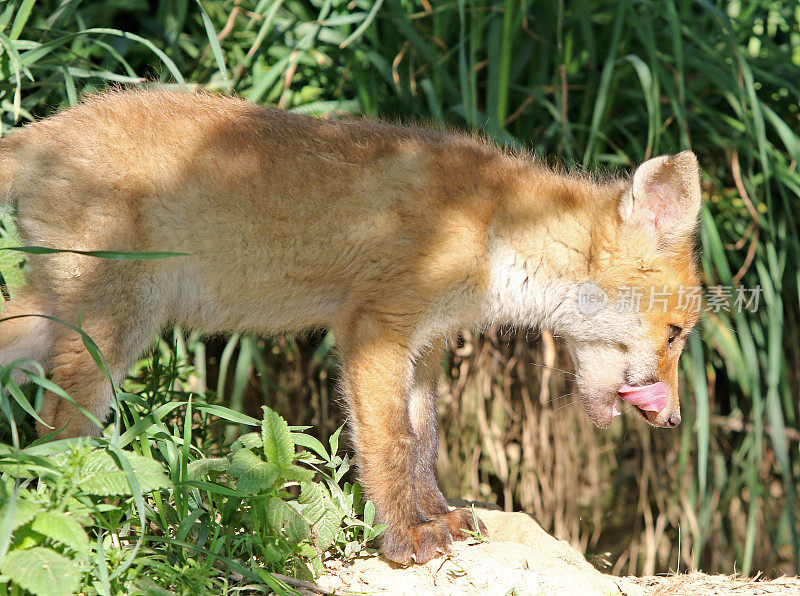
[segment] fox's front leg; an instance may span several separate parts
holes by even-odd
[[[455,541],[470,538],[469,532],[481,531],[483,535],[487,533],[485,525],[473,516],[472,511],[459,508],[451,510],[440,490],[436,478],[436,465],[438,457],[438,441],[437,382],[441,369],[443,351],[442,346],[436,346],[425,351],[417,360],[409,392],[409,412],[413,430],[417,438],[418,452],[414,474],[417,499],[422,511],[426,516],[439,518],[447,524],[451,536]]]
[[[424,513],[420,506],[416,486],[415,472],[420,455],[418,442],[409,415],[408,393],[413,377],[411,355],[407,347],[407,335],[373,317],[360,315],[335,331],[343,360],[343,383],[350,411],[350,418],[361,482],[367,496],[375,503],[377,521],[389,525],[383,534],[381,549],[384,555],[393,560],[404,564],[425,562],[447,550],[452,539],[445,520]]]

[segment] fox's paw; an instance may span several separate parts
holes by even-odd
[[[489,535],[485,525],[480,519],[475,516],[471,510],[462,508],[457,508],[447,513],[436,517],[445,523],[453,540],[465,540],[473,536],[469,532],[477,533],[478,532],[484,536]]]
[[[381,546],[381,552],[389,559],[403,565],[408,565],[412,563],[423,564],[436,557],[446,553],[449,549],[452,539],[446,523],[443,518],[438,518],[408,528],[400,529],[389,527],[384,531]]]

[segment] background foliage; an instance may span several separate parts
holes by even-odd
[[[627,416],[606,434],[592,432],[573,403],[568,373],[530,365],[571,366],[546,332],[540,339],[496,329],[481,337],[464,330],[443,373],[441,477],[451,496],[474,497],[533,512],[545,526],[620,572],[650,572],[694,566],[709,571],[798,571],[797,487],[800,476],[798,381],[800,327],[797,210],[799,196],[800,8],[795,2],[698,0],[579,0],[548,2],[525,0],[307,0],[12,0],[0,5],[0,105],[3,133],[114,83],[156,82],[193,85],[332,119],[357,114],[409,122],[438,121],[459,129],[476,129],[501,144],[528,149],[574,167],[615,171],[657,154],[692,148],[701,159],[705,202],[698,250],[706,284],[763,288],[758,312],[707,312],[683,359],[685,421],[677,431],[653,431]],[[194,366],[189,389],[221,399],[235,410],[256,414],[263,403],[326,436],[338,427],[340,412],[334,398],[336,363],[330,335],[318,334],[296,339],[285,337],[161,343],[161,350],[181,352]],[[0,269],[8,281],[19,269],[5,254]],[[225,433],[231,441],[240,430],[229,424]]]

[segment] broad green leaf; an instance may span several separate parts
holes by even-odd
[[[372,526],[375,518],[375,507],[373,501],[367,501],[364,506],[364,512],[363,516],[365,524]]]
[[[115,460],[107,452],[98,450],[91,453],[86,457],[81,466],[79,486],[85,491],[98,496],[131,495],[131,490],[125,472],[119,468]],[[156,461],[131,452],[125,452],[141,489],[143,493],[170,487],[171,483],[165,472],[163,465]]]
[[[297,482],[308,481],[310,482],[315,476],[315,471],[292,464],[280,471],[283,479]]]
[[[235,452],[241,449],[247,449],[252,450],[263,446],[263,442],[259,433],[253,432],[254,433],[249,433],[238,438],[231,446],[232,451]]]
[[[303,506],[303,516],[314,527],[316,534],[316,542],[319,549],[323,551],[327,550],[334,542],[341,526],[342,516],[338,509],[332,500],[326,488],[320,484],[304,481],[301,485],[301,492],[298,502]]]
[[[46,547],[34,547],[29,549],[12,551],[7,554],[0,566],[0,571],[11,579],[14,583],[38,596],[70,596],[76,592],[80,584],[81,571],[78,563]]]
[[[89,554],[89,539],[81,524],[76,521],[74,517],[62,512],[51,511],[37,515],[30,526],[33,530],[67,546],[84,556]]]
[[[298,544],[307,538],[310,534],[309,525],[302,515],[285,501],[277,497],[272,497],[267,504],[267,523],[272,530],[276,532],[284,529],[287,539],[294,544]]]
[[[231,477],[236,479],[238,490],[247,493],[259,493],[272,488],[277,480],[280,470],[274,463],[264,461],[251,451],[243,448],[232,456],[228,473]]]
[[[14,505],[14,517],[11,523],[11,531],[27,523],[36,516],[40,509],[37,505],[29,501],[23,500],[18,498]],[[10,502],[5,502],[0,509],[0,520],[4,519],[11,504]]]
[[[295,448],[287,422],[275,412],[264,405],[264,418],[262,422],[261,436],[265,456],[267,460],[282,468],[288,467],[292,463],[295,453]]]

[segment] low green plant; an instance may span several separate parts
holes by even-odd
[[[18,431],[15,422],[44,388],[51,388],[43,375],[29,373],[33,386],[23,393],[11,377],[12,366],[0,370],[0,409],[15,444],[0,444],[0,593],[46,595],[135,593],[224,593],[245,585],[264,591],[295,593],[291,585],[296,579],[311,580],[322,571],[326,557],[346,558],[376,552],[367,546],[384,528],[374,524],[374,506],[363,498],[359,485],[342,481],[352,463],[337,453],[341,428],[330,438],[328,446],[305,432],[310,427],[290,427],[282,417],[266,406],[262,422],[182,390],[191,369],[174,357],[163,363],[157,349],[141,377],[130,381],[117,393],[116,422],[100,438],[26,442],[27,430]],[[242,435],[227,449],[213,439],[221,423],[256,426],[258,431]],[[227,454],[221,457],[207,456],[221,451]]]
[[[162,463],[129,451],[117,459],[111,450],[94,447],[87,441],[81,441],[49,456],[38,455],[35,449],[20,453],[7,446],[2,446],[0,493],[0,519],[5,554],[0,565],[1,581],[14,593],[19,587],[35,594],[70,595],[87,586],[85,575],[94,575],[109,587],[122,588],[128,584],[129,573],[111,574],[112,565],[102,574],[98,574],[98,564],[118,564],[126,554],[121,542],[130,538],[131,522],[136,519],[132,498],[135,485],[138,495],[171,489],[172,485]]]

